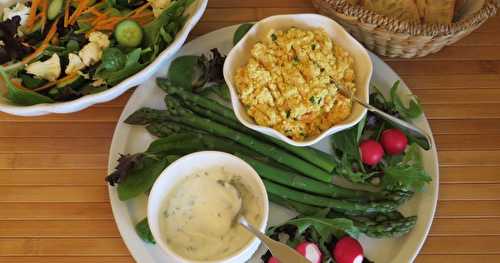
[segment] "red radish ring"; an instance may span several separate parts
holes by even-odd
[[[337,263],[362,263],[364,258],[363,253],[363,249],[361,245],[357,240],[347,236],[342,238],[338,241],[333,249],[332,253]]]
[[[321,263],[322,259],[322,254],[319,248],[315,243],[307,242],[302,242],[295,248],[297,252],[298,252],[311,262],[314,263]]]

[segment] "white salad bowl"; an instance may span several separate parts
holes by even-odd
[[[232,104],[235,114],[240,122],[244,125],[249,128],[284,141],[292,145],[299,146],[309,146],[316,143],[327,136],[351,127],[360,121],[362,117],[366,114],[366,109],[355,103],[352,112],[348,118],[326,130],[319,135],[313,138],[308,138],[302,141],[292,140],[283,134],[272,128],[258,125],[255,122],[246,112],[245,108],[240,101],[236,90],[234,79],[234,75],[237,69],[243,66],[248,62],[250,55],[250,51],[254,44],[266,38],[271,30],[284,30],[294,27],[306,29],[313,29],[322,28],[334,42],[350,53],[354,59],[356,91],[355,95],[364,102],[368,103],[369,99],[369,84],[372,73],[372,62],[365,48],[356,40],[341,26],[331,19],[324,16],[313,14],[298,14],[296,15],[279,15],[266,18],[256,23],[229,53],[224,64],[224,78],[230,90]]]
[[[257,250],[261,242],[255,237],[250,240],[245,246],[231,256],[217,261],[194,261],[182,257],[169,248],[165,241],[165,237],[160,228],[160,222],[161,212],[168,194],[173,190],[175,185],[188,176],[198,171],[215,167],[223,167],[228,172],[241,175],[241,179],[244,185],[249,187],[252,193],[259,197],[263,217],[259,225],[255,226],[262,232],[265,232],[267,225],[269,213],[269,203],[264,184],[257,173],[251,166],[241,159],[233,155],[227,153],[215,151],[202,151],[187,155],[177,160],[168,166],[160,175],[155,182],[149,195],[147,209],[148,223],[152,234],[157,244],[166,255],[165,262],[186,263],[236,263],[245,262],[250,259]]]
[[[141,84],[153,76],[154,73],[163,68],[168,62],[180,49],[187,39],[188,35],[201,18],[207,6],[208,0],[197,0],[185,11],[189,16],[184,26],[177,34],[173,42],[164,50],[159,54],[155,60],[143,69],[135,74],[122,81],[118,84],[104,91],[98,93],[87,95],[77,99],[65,102],[61,102],[38,104],[30,106],[23,106],[15,105],[1,95],[0,98],[0,112],[4,112],[15,115],[26,116],[33,116],[44,115],[52,113],[69,113],[79,111],[95,104],[102,103],[112,100],[119,96],[129,89]],[[6,0],[0,0],[0,11],[18,1]]]

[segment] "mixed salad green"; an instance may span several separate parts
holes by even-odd
[[[115,171],[105,179],[112,186],[116,186],[120,200],[127,201],[148,192],[163,169],[181,156],[203,150],[214,150],[227,152],[242,158],[255,169],[264,182],[270,201],[296,211],[298,216],[280,225],[269,228],[267,234],[272,238],[286,243],[308,258],[312,262],[370,262],[363,254],[363,249],[357,239],[361,234],[374,238],[394,238],[408,233],[416,225],[417,215],[405,216],[398,211],[399,206],[406,202],[416,191],[422,191],[431,178],[423,168],[420,156],[421,148],[406,132],[397,129],[375,115],[370,114],[357,125],[331,137],[332,155],[310,147],[296,147],[244,127],[237,119],[229,105],[227,90],[222,75],[223,56],[214,48],[211,57],[190,55],[178,57],[173,61],[165,78],[157,78],[158,87],[165,91],[165,109],[140,108],[125,120],[127,124],[145,126],[147,131],[158,138],[151,143],[145,152],[125,155],[120,157]],[[422,111],[416,98],[407,107],[397,95],[398,81],[392,86],[391,99],[386,99],[376,88],[372,88],[371,103],[389,113],[409,120],[419,117]],[[154,243],[145,218],[136,225],[137,234],[146,242]],[[352,188],[332,184],[333,177],[341,177],[352,182]],[[264,262],[277,263],[277,259],[268,252],[261,257]],[[239,29],[235,41],[243,35]],[[358,190],[364,185],[366,190]]]
[[[0,94],[16,105],[30,105],[72,100],[88,94],[96,93],[108,89],[142,69],[154,60],[160,52],[171,44],[187,19],[185,11],[195,0],[33,0],[25,2],[20,2],[3,10],[0,25],[0,75],[6,88]]]

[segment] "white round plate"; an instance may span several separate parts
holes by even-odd
[[[87,95],[77,99],[65,102],[46,103],[29,106],[23,106],[15,105],[0,95],[0,112],[4,112],[15,115],[24,116],[33,116],[44,115],[52,113],[69,113],[79,111],[98,103],[103,103],[114,99],[122,94],[129,89],[135,86],[140,85],[149,79],[159,70],[165,67],[170,59],[176,54],[185,42],[189,34],[202,16],[207,6],[208,0],[196,0],[186,11],[189,17],[182,29],[177,34],[174,40],[166,49],[162,51],[154,61],[143,69],[135,74],[122,81],[118,84],[104,91],[98,93]],[[0,0],[0,10],[18,1],[10,0]]]
[[[363,236],[360,240],[369,259],[379,263],[393,262],[391,263],[412,262],[423,244],[430,228],[437,203],[438,189],[438,162],[435,143],[431,150],[422,152],[423,162],[426,170],[433,180],[422,193],[418,193],[399,210],[406,215],[418,215],[417,223],[414,229],[403,237],[395,239],[373,239]],[[146,81],[135,91],[124,108],[115,130],[110,151],[108,166],[109,174],[113,171],[120,153],[133,153],[145,151],[150,142],[155,139],[142,126],[133,126],[123,123],[126,117],[141,107],[165,108],[163,101],[164,92],[157,88],[155,82],[155,77],[165,75],[170,61],[157,74]],[[134,225],[146,216],[147,201],[146,194],[127,202],[120,201],[115,188],[109,187],[110,200],[115,220],[121,235],[130,252],[137,262],[169,262],[157,246],[144,243],[135,232]],[[210,49],[217,48],[226,55],[232,46],[232,38],[237,26],[232,26],[209,33],[186,44],[177,55],[194,54],[208,54]],[[401,79],[391,68],[375,55],[370,53],[374,70],[371,83],[387,94],[394,81]],[[294,216],[294,212],[271,203],[269,225],[279,224]],[[430,134],[431,132],[427,119],[423,116],[416,120],[415,124]],[[328,139],[318,142],[315,147],[324,150],[330,149]],[[400,89],[400,94],[412,94],[402,81]],[[251,262],[260,262],[258,252]]]

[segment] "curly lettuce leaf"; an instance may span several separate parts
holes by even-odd
[[[432,181],[432,179],[423,168],[421,158],[417,144],[411,144],[400,162],[395,162],[389,163],[383,168],[384,174],[382,178],[382,185],[386,190],[395,191],[422,191],[426,184]]]

